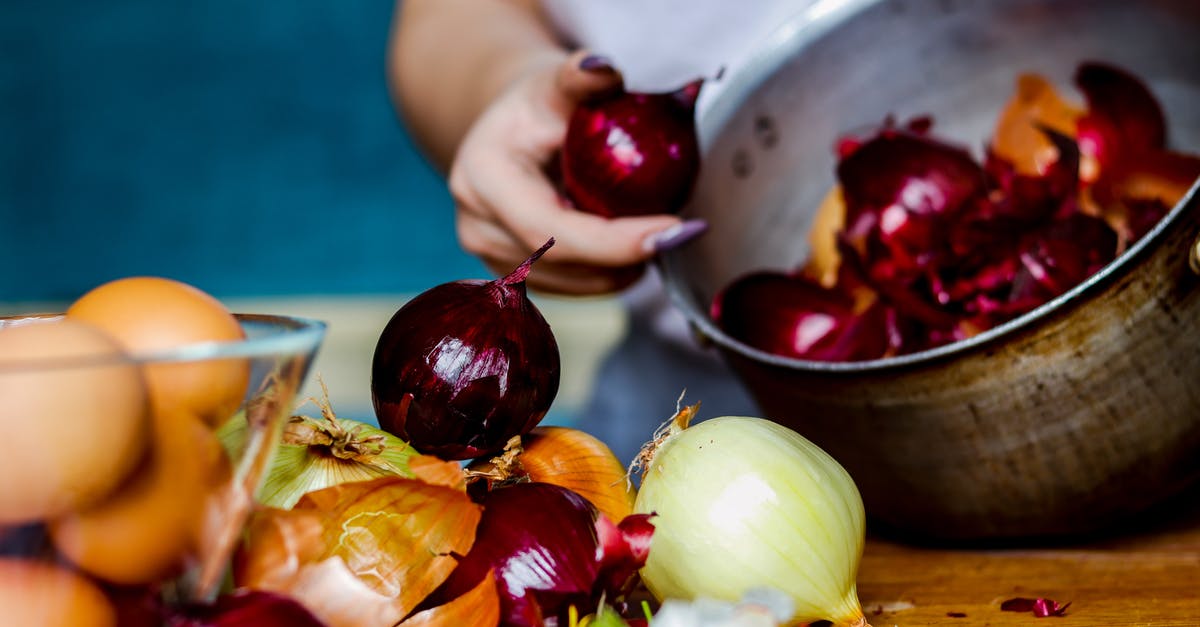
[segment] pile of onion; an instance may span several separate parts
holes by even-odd
[[[837,186],[822,205],[811,237],[814,255],[804,266],[786,271],[760,270],[734,280],[714,298],[710,315],[727,334],[761,350],[793,358],[823,361],[861,361],[921,351],[973,336],[1030,311],[1060,295],[1101,269],[1146,233],[1174,206],[1200,174],[1200,158],[1168,149],[1164,113],[1149,89],[1131,73],[1107,64],[1087,61],[1078,67],[1074,81],[1088,101],[1083,109],[1061,98],[1047,80],[1031,73],[1018,78],[1017,92],[1001,114],[981,164],[964,148],[932,135],[930,118],[917,118],[901,126],[890,119],[871,132],[844,136],[838,143]]]
[[[627,595],[635,588],[653,528],[646,515],[632,515],[634,492],[621,463],[603,442],[575,428],[538,426],[557,393],[559,361],[553,332],[525,292],[524,281],[538,259],[553,243],[552,239],[507,276],[491,281],[463,280],[432,287],[402,306],[383,329],[374,355],[371,388],[381,429],[335,416],[327,397],[319,402],[322,418],[292,417],[260,495],[267,504],[251,520],[234,564],[235,594],[266,593],[262,600],[295,599],[326,626],[383,624],[410,627],[437,624],[543,625],[547,619],[566,626],[570,617],[605,607],[625,609]],[[247,420],[239,415],[221,430],[226,445],[236,452]]]

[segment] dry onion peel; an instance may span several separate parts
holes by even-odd
[[[500,606],[496,580],[490,572],[473,588],[455,599],[444,604],[415,613],[401,623],[398,627],[419,627],[445,625],[454,625],[460,627],[493,627],[500,622]]]
[[[635,492],[620,461],[603,441],[582,430],[559,426],[538,426],[523,437],[514,437],[503,453],[485,462],[472,463],[467,472],[468,476],[485,478],[492,482],[503,482],[509,480],[525,480],[552,484],[569,489],[587,499],[603,514],[613,521],[621,521],[632,513]]]
[[[284,593],[300,600],[329,626],[398,623],[447,578],[456,565],[455,555],[465,555],[472,546],[481,510],[463,491],[410,478],[390,477],[344,484],[305,494],[292,510],[268,509],[255,514],[247,528],[246,540],[235,564],[235,582],[238,586]]]
[[[704,597],[737,601],[750,589],[779,588],[795,602],[794,622],[829,621],[838,627],[867,626],[856,591],[856,579],[866,533],[862,499],[851,477],[831,456],[795,432],[763,418],[720,416],[688,427],[698,405],[682,408],[638,460],[643,475],[634,511],[655,514],[649,557],[640,575],[655,597],[693,599]]]
[[[259,502],[271,507],[289,509],[306,493],[353,481],[363,481],[390,476],[413,477],[408,461],[419,453],[399,438],[376,427],[357,421],[337,417],[331,406],[326,386],[318,377],[323,393],[323,399],[306,399],[320,409],[321,418],[293,414],[284,424],[282,436],[257,496]],[[236,452],[243,446],[249,426],[243,414],[238,414],[217,431],[228,451]]]

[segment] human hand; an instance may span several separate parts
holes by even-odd
[[[456,203],[456,230],[461,245],[499,275],[509,272],[552,236],[557,240],[527,279],[531,289],[562,294],[582,295],[612,293],[634,282],[644,272],[647,261],[658,251],[696,236],[704,230],[704,223],[684,222],[672,215],[607,218],[576,210],[564,202],[545,173],[563,143],[568,120],[578,101],[621,87],[621,76],[602,58],[578,51],[556,65],[548,64],[517,79],[476,120],[461,143],[449,172],[449,186]]]

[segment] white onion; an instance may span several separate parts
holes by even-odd
[[[838,626],[867,626],[855,586],[866,531],[862,499],[850,475],[829,455],[796,432],[764,419],[749,417],[718,417],[687,427],[696,406],[680,411],[667,434],[647,449],[641,461],[643,473],[634,511],[656,514],[649,558],[641,573],[646,586],[659,600],[708,598],[738,601],[750,590],[775,587],[790,596],[794,603],[793,622],[829,621]]]

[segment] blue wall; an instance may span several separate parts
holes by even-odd
[[[414,292],[447,280],[488,276],[482,264],[459,249],[454,239],[451,204],[443,183],[411,145],[390,108],[383,76],[384,50],[392,3],[383,1],[288,0],[177,2],[154,0],[6,0],[0,4],[0,301],[70,299],[104,280],[134,274],[159,274],[190,282],[221,297],[293,294],[348,294]]]

